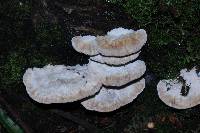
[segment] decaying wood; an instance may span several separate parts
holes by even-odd
[[[90,133],[99,133],[100,131],[98,128],[93,125],[92,125],[85,120],[83,120],[75,116],[68,112],[66,112],[56,109],[52,109],[51,112],[62,117],[75,123],[78,124],[86,129],[88,129],[86,130]]]

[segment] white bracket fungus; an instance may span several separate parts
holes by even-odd
[[[161,100],[166,104],[171,107],[179,109],[184,109],[193,107],[199,104],[200,104],[200,76],[198,76],[199,72],[198,72],[197,68],[194,67],[194,68],[190,70],[184,69],[180,71],[180,75],[178,78],[169,80],[162,80],[158,83],[157,88],[158,94]]]
[[[139,78],[144,74],[146,70],[146,66],[144,62],[140,60],[138,60],[134,62],[126,65],[120,66],[114,67],[116,66],[110,66],[103,64],[98,63],[91,61],[90,62],[88,65],[89,70],[93,71],[94,74],[100,76],[98,77],[102,77],[102,81],[101,81],[103,85],[110,86],[121,86],[128,83],[129,82]]]
[[[147,35],[145,30],[141,29],[136,31],[132,30],[125,29],[121,28],[116,28],[118,29],[114,29],[107,33],[107,35],[103,36],[96,36],[98,37],[90,36],[83,36],[73,37],[72,41],[72,45],[76,51],[89,55],[96,55],[98,54],[106,56],[127,56],[131,54],[137,53],[144,45],[147,40]]]
[[[97,39],[98,45],[97,50],[101,55],[110,56],[125,56],[136,53],[142,48],[147,40],[147,35],[145,30],[142,29],[140,30],[130,32],[126,32],[126,34],[122,32],[122,30],[121,29],[118,33],[118,30],[111,30],[110,33],[112,33],[111,35],[109,34],[105,36],[97,36],[96,41]]]
[[[31,98],[38,102],[47,104],[54,103],[61,103],[77,101],[82,99],[82,104],[86,109],[93,110],[101,112],[109,112],[117,109],[133,101],[142,91],[145,87],[145,81],[142,77],[146,70],[146,66],[144,62],[136,59],[140,53],[141,48],[145,43],[147,39],[146,31],[140,30],[136,31],[127,29],[117,28],[110,31],[104,36],[78,36],[72,38],[72,44],[73,48],[77,51],[91,56],[88,64],[82,66],[78,65],[74,66],[52,65],[48,65],[42,68],[38,68],[28,69],[25,73],[23,77],[23,81],[26,87],[26,89]],[[137,81],[133,84],[132,81]],[[119,89],[113,89],[115,88],[121,88]]]
[[[84,101],[81,103],[86,109],[90,110],[94,110],[100,112],[109,112],[117,109],[133,101],[137,96],[137,95],[141,93],[145,87],[145,81],[146,80],[142,79],[141,80],[135,83],[120,89],[111,89],[103,87],[98,94],[94,96],[94,97]]]
[[[31,69],[29,68],[25,73],[23,77],[23,81],[26,87],[27,92],[30,96],[33,99],[38,102],[47,104],[54,103],[60,103],[71,102],[82,99],[91,95],[92,95],[98,91],[102,85],[96,77],[94,79],[93,74],[94,73],[89,73],[87,65],[83,66],[79,66],[79,65],[71,67],[66,67],[62,65],[58,65],[54,66],[52,65],[48,65],[42,68],[35,68]]]

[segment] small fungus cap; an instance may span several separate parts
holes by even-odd
[[[199,104],[200,104],[200,78],[197,73],[197,69],[195,68],[194,68],[190,70],[185,69],[181,70],[179,78],[167,80],[162,80],[158,83],[157,88],[158,94],[160,99],[166,104],[171,107],[178,109],[184,109],[193,107]]]
[[[86,36],[77,36],[72,38],[72,45],[75,50],[81,53],[83,53],[87,55],[94,55],[98,54],[97,47],[96,37],[95,36],[91,36],[90,35]]]

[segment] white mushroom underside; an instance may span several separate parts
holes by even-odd
[[[125,64],[133,60],[134,60],[139,56],[140,52],[138,52],[138,53],[130,55],[131,56],[121,57],[107,57],[99,55],[91,57],[90,58],[90,59],[101,63],[113,65],[120,65]]]
[[[136,61],[131,63],[123,66],[118,67],[110,66],[103,64],[97,63],[93,61],[91,61],[89,62],[88,67],[89,71],[93,72],[94,74],[99,76],[101,80],[102,83],[107,86],[121,86],[129,82],[139,78],[144,74],[146,70],[146,66],[144,62],[140,60],[138,60]]]
[[[140,50],[143,46],[147,40],[147,36],[146,31],[142,29],[135,31],[122,28],[117,28],[108,32],[107,35],[103,36],[96,36],[98,37],[87,35],[89,36],[81,36],[73,37],[72,40],[72,45],[75,50],[82,53],[89,55],[94,55],[101,54],[107,56],[124,56],[132,54]],[[111,45],[113,46],[108,46]]]
[[[131,85],[124,88],[118,90],[116,89],[102,88],[99,93],[100,94],[95,95],[95,97],[94,97],[82,102],[81,104],[87,109],[90,110],[92,110],[100,112],[108,112],[113,111],[131,102],[142,92],[145,87],[145,81],[146,80],[142,79],[141,80]]]
[[[199,104],[200,104],[200,75],[199,77],[196,71],[196,68],[191,69],[193,70],[188,71],[185,69],[181,70],[180,75],[186,81],[186,85],[189,87],[190,87],[188,94],[185,96],[181,95],[181,90],[184,84],[176,79],[172,80],[162,80],[158,83],[157,88],[158,94],[161,100],[166,104],[171,107],[173,107],[179,109],[183,109],[190,108]]]
[[[86,97],[92,95],[97,92],[100,88],[101,84],[97,78],[92,77],[93,73],[89,74],[88,73],[87,65],[83,66],[79,66],[79,65],[71,67],[66,67],[62,65],[58,65],[52,66],[53,65],[48,65],[43,68],[38,68],[28,69],[24,75],[23,77],[23,81],[26,87],[26,89],[28,93],[31,98],[38,102],[47,104],[54,103],[59,103],[72,102]]]
[[[145,44],[147,40],[147,35],[145,30],[141,29],[133,32],[127,32],[127,34],[122,34],[118,36],[112,36],[108,35],[104,36],[97,36],[96,41],[97,39],[97,48],[99,53],[106,56],[124,56],[129,55],[135,53],[141,49]],[[123,29],[126,30],[128,29]],[[115,30],[114,28],[113,30]]]

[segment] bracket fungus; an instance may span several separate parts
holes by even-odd
[[[146,66],[144,62],[140,60],[138,60],[134,62],[126,65],[120,66],[109,66],[105,64],[102,64],[92,61],[91,60],[88,66],[91,71],[93,71],[94,74],[100,76],[98,77],[102,77],[102,81],[101,81],[103,85],[110,86],[121,86],[141,77],[145,73],[146,69]]]
[[[184,69],[180,71],[180,76],[175,79],[166,80],[162,80],[158,83],[157,88],[158,94],[160,99],[166,104],[171,107],[179,109],[184,109],[193,107],[199,104],[200,104],[200,73],[196,67],[194,67],[194,68],[190,70]]]
[[[97,39],[98,45],[97,46],[98,51],[101,55],[108,56],[127,56],[136,53],[141,50],[147,40],[147,36],[146,31],[142,29],[135,31],[132,30],[128,31],[127,30],[127,29],[124,30],[120,28],[112,30],[109,32],[108,32],[106,36],[97,36],[96,41]]]
[[[82,99],[91,95],[92,95],[98,91],[100,90],[101,84],[98,79],[99,78],[93,77],[93,73],[88,71],[88,69],[87,65],[81,66],[79,65],[71,67],[67,67],[63,65],[48,65],[42,68],[35,68],[26,70],[26,71],[23,77],[23,81],[26,87],[27,92],[30,96],[33,99],[38,102],[47,104],[54,103],[60,103],[71,102]]]
[[[81,103],[86,109],[90,110],[94,110],[100,112],[109,112],[117,109],[133,101],[137,96],[137,95],[141,93],[145,87],[145,81],[146,80],[142,79],[141,80],[137,82],[119,89],[111,89],[108,87],[102,87],[102,88],[99,93],[92,98],[89,99],[84,101]]]
[[[118,56],[116,57],[123,56],[127,56],[138,52],[143,46],[147,40],[147,36],[146,31],[142,29],[135,31],[122,28],[117,28],[108,32],[107,35],[103,36],[96,36],[98,37],[92,36],[81,36],[73,37],[72,40],[72,45],[75,50],[82,53],[89,55],[97,55],[99,54],[103,56],[109,56],[113,57]]]
[[[31,98],[38,102],[47,104],[54,103],[62,103],[71,102],[79,100],[82,100],[81,103],[86,109],[101,112],[109,112],[117,109],[131,102],[142,92],[145,87],[145,80],[142,78],[146,70],[146,66],[144,62],[136,59],[140,53],[141,47],[145,44],[147,37],[145,30],[140,30],[136,31],[122,28],[117,28],[110,31],[104,36],[78,36],[72,38],[72,45],[75,50],[90,56],[89,63],[82,66],[78,65],[74,66],[54,65],[48,65],[42,68],[28,68],[23,77],[23,81],[26,87],[27,92]]]

